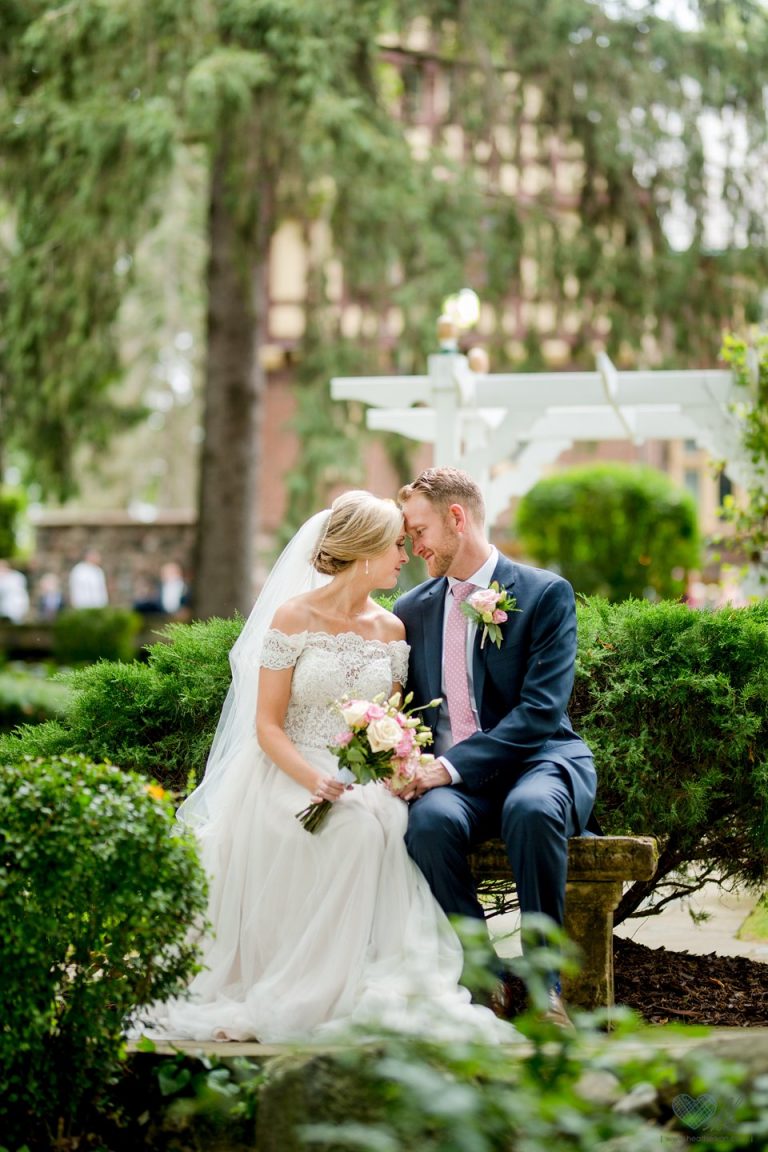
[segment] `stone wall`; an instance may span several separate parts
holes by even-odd
[[[109,590],[110,604],[128,607],[145,598],[156,588],[162,564],[173,561],[180,565],[188,583],[194,585],[195,514],[185,511],[161,513],[151,522],[141,522],[124,512],[73,513],[62,510],[40,513],[34,520],[34,552],[24,569],[28,578],[33,612],[40,578],[47,572],[58,576],[65,598],[69,572],[89,549],[96,549],[101,555]]]

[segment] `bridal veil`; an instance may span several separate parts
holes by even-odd
[[[312,564],[328,528],[331,510],[327,508],[311,517],[297,532],[276,561],[230,654],[232,680],[221,712],[202,782],[179,807],[176,818],[184,825],[200,831],[217,817],[223,782],[244,751],[256,745],[255,724],[261,653],[265,635],[279,607],[293,597],[329,582],[330,577],[319,573]]]

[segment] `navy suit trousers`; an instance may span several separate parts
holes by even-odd
[[[430,790],[410,805],[406,843],[410,854],[425,875],[440,905],[448,915],[485,918],[466,856],[486,839],[502,837],[516,882],[521,913],[542,912],[562,926],[567,868],[568,838],[576,833],[573,799],[567,772],[560,764],[544,762],[532,766],[509,787],[497,784],[479,793],[469,793],[461,785],[440,787]]]

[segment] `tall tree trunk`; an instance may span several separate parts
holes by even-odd
[[[223,143],[213,158],[209,211],[207,351],[204,412],[204,436],[201,461],[194,600],[195,615],[201,618],[249,612],[254,592],[254,545],[257,523],[261,412],[266,383],[258,352],[266,319],[266,260],[272,228],[272,189],[264,178],[251,233],[246,236],[228,179],[229,147]]]

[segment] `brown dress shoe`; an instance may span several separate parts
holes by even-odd
[[[511,989],[507,980],[501,978],[497,982],[490,996],[488,1005],[497,1017],[504,1020],[510,1020],[512,1013],[512,1002]]]
[[[560,995],[552,988],[549,993],[549,1007],[542,1015],[541,1019],[562,1029],[569,1030],[574,1030],[574,1025],[567,1013]]]

